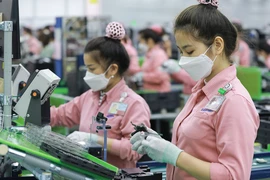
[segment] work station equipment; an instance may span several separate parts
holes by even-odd
[[[44,69],[44,70],[37,71],[30,76],[26,85],[22,91],[21,94],[22,94],[13,109],[18,115],[24,118],[26,122],[30,122],[37,125],[42,125],[42,117],[44,118],[44,116],[47,116],[47,118],[51,118],[49,112],[47,115],[43,114],[43,117],[42,114],[42,110],[49,111],[50,106],[49,102],[47,102],[48,99],[55,89],[60,81],[60,80],[61,79],[48,69]],[[42,109],[41,105],[47,105],[47,109],[45,108]],[[49,123],[48,119],[46,123]]]
[[[13,68],[15,69],[12,75],[12,96],[17,97],[21,95],[21,92],[24,87],[25,87],[28,80],[30,76],[30,74],[20,63],[19,65],[15,65],[17,66]],[[12,100],[16,102],[20,99],[16,98]]]
[[[11,127],[11,114],[12,98],[11,85],[12,63],[12,59],[16,59],[20,58],[20,43],[19,39],[20,35],[19,30],[19,13],[18,6],[19,8],[18,0],[2,0],[0,3],[0,56],[1,64],[2,66],[4,61],[4,71],[3,75],[4,79],[4,85],[3,108],[3,122],[4,120],[3,126],[7,127]]]
[[[42,175],[47,174],[64,178],[75,179],[96,179],[100,180],[115,179],[128,179],[157,180],[161,179],[161,173],[153,173],[148,171],[150,170],[146,168],[124,169],[120,169],[101,160],[87,153],[87,150],[83,148],[83,146],[72,141],[65,137],[32,124],[28,123],[25,130],[22,132],[14,130],[2,130],[0,133],[0,144],[4,144],[9,147],[6,156],[19,163],[34,174],[36,178],[41,179]]]

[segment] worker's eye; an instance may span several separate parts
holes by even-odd
[[[189,55],[193,55],[191,54],[195,51],[190,51],[186,53]]]
[[[89,71],[92,72],[96,69],[94,68],[88,68]]]

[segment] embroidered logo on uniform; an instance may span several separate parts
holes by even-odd
[[[206,108],[202,108],[201,111],[206,112],[212,112],[214,111]]]
[[[114,114],[109,114],[105,117],[109,118],[113,118],[114,116]]]

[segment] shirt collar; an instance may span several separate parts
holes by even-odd
[[[114,87],[107,92],[106,93],[105,97],[106,101],[110,102],[114,100],[115,100],[119,101],[121,97],[121,93],[122,91],[120,90],[124,90],[124,87],[126,84],[123,78],[114,86]],[[100,91],[96,91],[98,92],[93,92],[93,93],[97,99],[98,97],[99,99],[100,93]]]
[[[210,81],[205,84],[204,79],[200,80],[194,87],[192,90],[192,94],[193,93],[201,89],[207,97],[209,99],[210,99],[215,95],[218,93],[219,88],[223,88],[226,84],[230,82],[234,79],[236,78],[236,67],[233,65],[231,65],[231,66],[225,69],[212,78]]]

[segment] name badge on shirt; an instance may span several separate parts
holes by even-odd
[[[221,95],[216,95],[213,97],[211,99],[207,104],[201,111],[206,111],[210,112],[214,111],[217,112],[220,108],[226,98],[225,99],[225,95],[228,91],[232,90],[233,87],[231,83],[227,83],[224,87],[219,89],[218,92]]]
[[[212,97],[210,101],[209,101],[205,107],[206,108],[202,108],[205,110],[212,111],[218,111],[221,106],[223,103],[225,99],[225,96],[221,96],[217,95],[213,97]]]
[[[124,115],[127,109],[128,105],[124,103],[120,102],[113,102],[110,107],[109,110],[109,114],[111,114]]]

